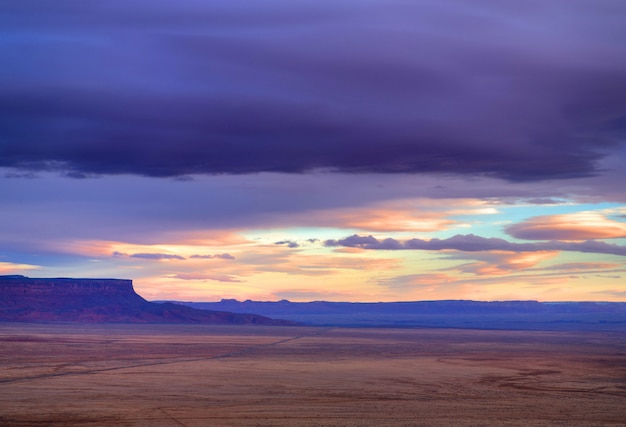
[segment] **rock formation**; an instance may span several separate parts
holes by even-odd
[[[109,279],[37,278],[30,278],[13,274],[12,276],[0,276],[0,321],[45,322],[85,322],[92,323],[109,322],[132,323],[193,323],[290,325],[294,322],[271,319],[267,317],[257,315],[204,310],[168,303],[158,303],[148,302],[135,292],[131,280]]]
[[[219,302],[177,302],[193,308],[208,310],[221,310],[238,313],[251,312],[270,317],[292,320],[313,326],[386,327],[436,327],[492,329],[552,330],[589,330],[626,331],[626,302],[549,302],[527,301],[491,301],[451,300],[365,303],[315,301],[311,302],[269,301],[239,301],[231,299],[225,299]]]

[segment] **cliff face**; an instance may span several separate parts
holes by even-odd
[[[202,323],[225,324],[293,324],[293,322],[274,320],[266,317],[250,314],[240,314],[196,309],[173,304],[163,304],[148,302],[135,292],[131,280],[107,279],[33,278],[21,276],[0,276],[0,321],[49,322],[91,322],[158,323]]]
[[[132,280],[105,279],[31,278],[20,276],[0,276],[0,309],[4,309],[5,316],[15,315],[25,320],[39,316],[47,319],[53,317],[62,317],[63,314],[68,315],[79,310],[102,308],[108,307],[112,309],[116,307],[131,308],[139,308],[148,302],[134,292]]]
[[[22,276],[0,276],[0,289],[7,295],[25,295],[38,296],[58,294],[60,292],[66,295],[107,295],[112,296],[139,297],[133,289],[132,280],[112,279],[82,279],[60,278],[30,278]]]

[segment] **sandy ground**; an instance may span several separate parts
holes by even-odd
[[[344,426],[571,426],[626,425],[626,337],[625,333],[493,331],[443,329],[359,329],[239,326],[79,325],[43,325],[0,323],[0,425],[15,426]]]

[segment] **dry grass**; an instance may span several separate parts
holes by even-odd
[[[334,329],[293,327],[117,325],[44,325],[0,323],[0,425],[21,426],[407,426],[429,425],[472,426],[512,425],[527,426],[560,425],[567,426],[626,425],[626,335],[620,333],[493,331],[414,329]]]

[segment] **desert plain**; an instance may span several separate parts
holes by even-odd
[[[0,426],[539,426],[626,426],[626,335],[622,332],[592,332],[508,331],[416,328],[408,329],[287,327],[268,326],[29,324],[0,323]]]

